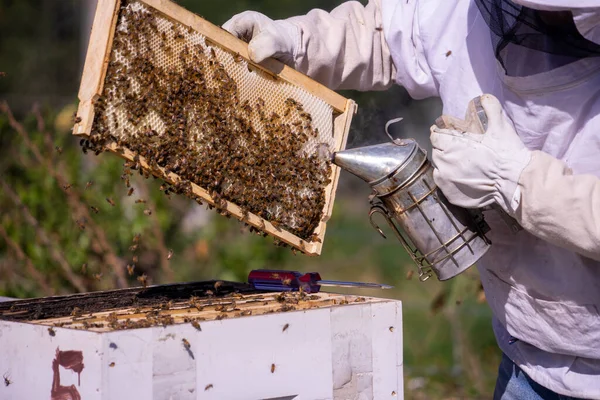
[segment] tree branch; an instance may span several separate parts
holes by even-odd
[[[12,240],[3,226],[0,223],[0,234],[8,245],[13,251],[18,259],[24,263],[27,271],[33,278],[41,289],[45,296],[51,296],[55,294],[55,290],[47,284],[46,279],[40,272],[40,271],[36,269],[31,260],[24,252],[17,242]]]
[[[85,218],[89,230],[96,239],[98,244],[104,252],[107,264],[111,265],[116,278],[116,283],[119,288],[129,287],[127,281],[125,274],[125,262],[118,257],[110,245],[106,237],[104,230],[99,227],[92,218],[87,205],[83,203],[81,194],[73,186],[69,190],[65,190],[68,203],[78,216],[78,218]],[[8,117],[9,125],[22,136],[26,145],[38,161],[58,183],[62,188],[69,183],[65,171],[66,169],[63,163],[59,162],[55,168],[51,160],[46,160],[42,155],[38,148],[31,140],[23,125],[16,120],[10,108],[5,101],[0,104],[0,111],[4,112]],[[43,125],[38,119],[38,127]]]
[[[5,192],[20,209],[25,219],[35,230],[37,236],[41,243],[49,249],[51,257],[57,262],[63,271],[64,275],[69,281],[79,292],[86,292],[86,287],[81,278],[74,274],[69,264],[62,254],[58,251],[55,243],[53,243],[46,232],[35,218],[30,212],[26,205],[23,203],[17,193],[0,177],[0,184]]]

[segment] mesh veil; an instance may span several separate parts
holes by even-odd
[[[538,10],[521,6],[510,0],[475,0],[480,12],[490,29],[496,57],[505,68],[504,61],[501,55],[506,46],[512,44],[547,53],[570,58],[574,60],[583,58],[600,56],[600,45],[586,39],[579,33],[571,18],[570,24],[552,25],[545,23]]]

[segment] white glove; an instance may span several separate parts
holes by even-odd
[[[514,215],[520,203],[520,191],[518,185],[520,175],[531,159],[531,153],[521,141],[509,120],[505,118],[500,102],[493,95],[483,95],[480,100],[488,119],[488,128],[484,134],[445,129],[441,129],[434,125],[431,129],[431,140],[433,148],[432,160],[435,168],[434,181],[451,203],[466,208],[481,208],[497,202],[509,215]]]
[[[235,36],[245,41],[249,42],[248,52],[251,60],[257,63],[259,63],[270,57],[276,58],[282,62],[293,67],[299,49],[301,44],[301,37],[300,28],[295,24],[285,20],[280,20],[274,21],[259,12],[247,11],[234,16],[223,25],[223,29],[228,31]]]

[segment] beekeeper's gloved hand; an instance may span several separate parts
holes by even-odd
[[[510,215],[514,215],[520,201],[519,177],[531,158],[531,153],[522,142],[508,119],[504,116],[501,105],[495,97],[490,95],[483,95],[480,100],[488,119],[488,129],[484,134],[445,129],[432,126],[430,139],[433,147],[434,180],[451,203],[466,208],[481,208],[496,202]]]
[[[300,29],[297,25],[285,20],[280,20],[274,21],[260,13],[251,11],[247,11],[234,16],[223,25],[223,28],[242,40],[249,42],[248,52],[251,60],[258,63],[270,57],[275,58],[292,67],[300,45],[301,38]]]

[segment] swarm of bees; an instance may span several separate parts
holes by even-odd
[[[176,174],[181,180],[164,184],[160,189],[167,195],[175,193],[199,200],[192,190],[192,182],[205,190],[211,195],[218,213],[228,216],[227,201],[240,207],[245,215],[253,213],[309,242],[319,240],[314,233],[322,219],[325,202],[325,188],[330,183],[331,169],[330,156],[307,151],[307,143],[316,141],[319,136],[312,117],[298,100],[289,97],[282,106],[285,111],[280,115],[268,109],[261,97],[253,104],[247,100],[241,101],[237,82],[228,74],[221,57],[241,57],[214,50],[216,45],[206,39],[199,45],[197,33],[176,22],[168,22],[171,28],[165,28],[165,17],[135,1],[126,1],[121,9],[102,96],[95,101],[95,119],[90,138],[81,141],[84,152],[90,151],[98,155],[111,143],[117,144],[117,153],[129,149],[135,156],[133,162],[127,163],[123,178],[129,188],[129,175],[136,170],[146,178],[152,174],[164,177],[159,168]],[[149,168],[141,168],[140,156],[148,163]],[[152,210],[146,209],[144,213],[151,216]],[[112,207],[115,202],[107,198]]]

